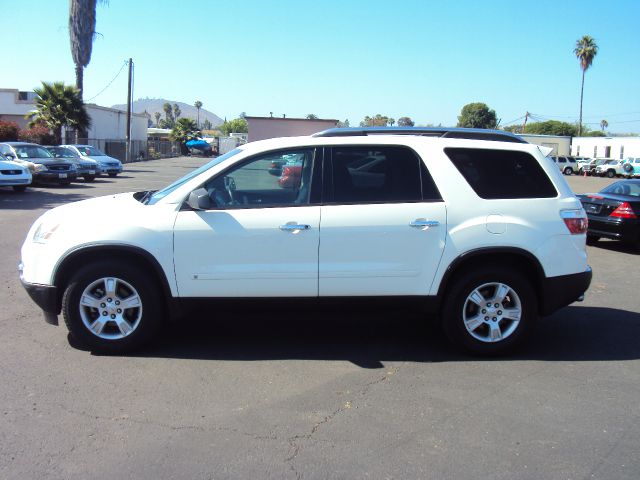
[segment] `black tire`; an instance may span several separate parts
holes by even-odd
[[[62,313],[69,332],[80,348],[86,348],[92,351],[107,353],[120,353],[129,352],[139,348],[150,341],[155,335],[162,323],[163,315],[161,290],[156,280],[137,267],[121,261],[92,263],[79,270],[65,288],[62,303]],[[139,300],[139,306],[125,307],[123,313],[117,314],[122,310],[116,310],[120,300],[124,302],[136,294]],[[95,294],[89,299],[97,301],[96,309],[81,304],[81,300],[88,298],[88,291]],[[115,279],[113,293],[109,294],[104,281],[107,277]],[[99,326],[100,322],[104,323],[100,336],[92,331],[89,326]],[[125,319],[131,331],[123,334],[124,327],[119,327],[117,323]]]
[[[117,173],[108,173],[108,176],[111,177],[116,177],[117,175]]]
[[[94,175],[84,175],[83,178],[85,182],[93,182],[95,180],[96,176]]]
[[[624,172],[629,173],[633,172],[633,167],[631,164],[627,163],[626,162],[623,166],[623,168]]]
[[[530,282],[522,275],[514,270],[498,266],[494,267],[488,266],[464,272],[455,278],[445,297],[442,312],[443,328],[448,338],[455,344],[475,354],[490,356],[500,355],[508,352],[523,343],[530,334],[537,321],[538,315],[536,294]],[[494,303],[489,307],[483,303],[482,308],[468,299],[474,291],[481,293],[482,302],[492,299],[492,295],[497,293],[497,284],[507,285],[508,291],[500,303]],[[465,325],[465,316],[471,317],[479,315],[478,323],[472,334]],[[519,306],[521,313],[519,321],[512,320],[504,310]],[[490,341],[491,333],[495,328],[503,330],[507,337],[494,341]],[[476,338],[486,336],[484,340]],[[481,310],[488,307],[492,310]]]
[[[609,178],[613,178],[617,175],[616,174],[614,170],[608,170],[606,173],[606,177]]]
[[[22,185],[16,185],[12,187],[14,191],[15,192],[22,193],[26,191],[27,187],[28,186]]]
[[[574,172],[572,168],[570,167],[566,167],[564,170],[564,174],[567,175],[572,175]]]

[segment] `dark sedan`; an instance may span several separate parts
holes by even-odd
[[[624,180],[618,181],[606,187],[596,194],[578,195],[588,216],[589,222],[587,236],[588,241],[594,242],[601,238],[620,240],[640,248],[640,180]]]

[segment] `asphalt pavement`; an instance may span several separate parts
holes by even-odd
[[[608,240],[587,249],[595,275],[586,299],[541,320],[529,345],[512,357],[490,360],[465,356],[452,348],[437,329],[415,313],[400,311],[287,311],[279,312],[202,310],[193,320],[173,325],[156,344],[132,356],[98,356],[69,346],[65,326],[48,326],[21,286],[16,269],[20,257],[19,248],[31,223],[45,210],[67,202],[119,192],[160,188],[205,161],[194,157],[131,163],[117,179],[101,177],[93,183],[33,188],[22,194],[0,188],[0,340],[0,479],[363,479],[636,479],[640,477],[640,319],[638,253]],[[595,191],[612,180],[575,176],[566,178],[576,193]]]

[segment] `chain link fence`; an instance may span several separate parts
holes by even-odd
[[[131,140],[131,161],[136,161],[180,156],[181,152],[179,143],[164,139],[150,139],[146,140]],[[77,143],[93,146],[101,150],[107,155],[117,159],[124,163],[126,162],[126,141],[118,139],[102,139],[80,138]],[[75,139],[72,139],[66,143],[75,143]]]

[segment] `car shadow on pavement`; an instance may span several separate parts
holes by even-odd
[[[8,191],[0,191],[0,209],[9,210],[14,210],[49,209],[67,203],[92,198],[90,194],[74,192],[74,189],[79,189],[94,188],[85,184],[76,186],[72,184],[68,186],[62,186],[56,189],[50,188],[46,190],[42,190],[35,187],[29,187],[25,192],[19,193]]]
[[[347,360],[363,368],[383,368],[384,361],[433,362],[487,361],[461,352],[449,343],[435,321],[426,321],[419,313],[395,310],[387,311],[362,311],[358,313],[312,312],[273,313],[221,311],[211,309],[197,312],[191,319],[171,324],[154,344],[133,356],[148,357],[234,361],[251,361],[297,359],[310,360]],[[549,317],[541,319],[530,341],[513,355],[496,358],[497,361],[541,360],[546,361],[589,361],[634,360],[640,358],[640,314],[622,310],[594,307],[570,306]]]

